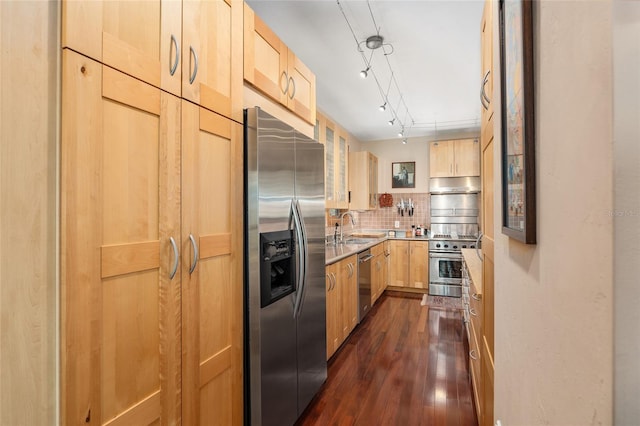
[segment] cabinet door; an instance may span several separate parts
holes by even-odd
[[[62,2],[62,32],[61,37],[62,47],[68,47],[74,50],[141,80],[179,96],[181,88],[181,73],[178,64],[178,52],[181,47],[182,0],[116,1],[94,1],[88,2],[67,0]]]
[[[242,366],[242,224],[235,216],[242,208],[242,125],[183,100],[182,107],[182,239],[180,243],[183,282],[182,291],[182,363],[183,424],[196,425],[222,424],[227,425],[242,424],[243,395]]]
[[[236,0],[183,0],[183,11],[182,86],[182,97],[237,121],[242,122],[242,23],[243,3]]]
[[[463,139],[454,141],[455,153],[455,166],[454,170],[456,176],[480,176],[480,152],[478,139]]]
[[[370,153],[369,154],[368,177],[369,187],[368,185],[369,199],[369,208],[373,209],[377,208],[378,200],[377,201],[378,173],[378,160],[376,156]]]
[[[481,23],[481,64],[482,70],[481,79],[482,91],[486,97],[482,100],[481,113],[481,120],[483,124],[489,122],[492,118],[494,110],[493,106],[494,102],[492,101],[493,95],[493,81],[494,77],[492,68],[493,60],[493,52],[492,27],[493,23],[492,16],[492,8],[493,2],[489,1],[485,1]]]
[[[390,285],[402,287],[409,285],[409,241],[397,240],[391,240],[390,249],[391,253],[390,258]]]
[[[335,178],[336,174],[336,162],[337,160],[335,154],[335,127],[333,123],[326,119],[324,131],[325,151],[325,208],[337,208],[337,202],[335,194],[336,192],[336,182]]]
[[[104,424],[114,420],[114,424],[174,424],[180,422],[180,302],[181,273],[173,268],[178,260],[174,255],[171,240],[180,243],[180,104],[179,99],[139,80],[66,49],[62,53],[61,206],[61,307],[63,328],[61,332],[61,424]]]
[[[339,262],[337,285],[339,289],[340,307],[340,311],[341,335],[338,346],[346,339],[357,324],[357,316],[358,300],[356,276],[353,257],[351,257]]]
[[[453,141],[438,141],[436,142],[431,142],[429,150],[430,160],[430,177],[449,177],[454,175],[454,148]]]
[[[311,124],[315,124],[316,108],[316,91],[315,76],[305,64],[300,61],[291,50],[289,50],[287,63],[288,67],[288,73],[287,104],[288,108],[296,114]]]
[[[327,359],[329,359],[335,352],[337,350],[340,331],[338,324],[340,316],[340,311],[339,300],[337,296],[338,293],[336,289],[337,281],[337,264],[333,264],[326,267],[326,326],[327,348]]]
[[[428,269],[429,265],[428,242],[426,241],[410,241],[410,286],[416,288],[428,288],[429,280],[429,274]]]
[[[348,149],[346,136],[344,131],[339,130],[337,134],[337,142],[335,145],[335,152],[334,156],[335,168],[336,200],[336,208],[343,209],[349,209],[348,200],[348,188],[347,184],[348,170],[348,162],[347,153]]]
[[[286,46],[273,32],[254,12],[249,6],[244,4],[244,79],[269,97],[282,104],[287,106],[287,91],[289,82],[287,72],[288,50]]]

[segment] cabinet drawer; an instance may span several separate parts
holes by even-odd
[[[481,366],[480,349],[478,345],[477,333],[472,323],[468,323],[467,325],[470,336],[471,336],[469,344],[469,367],[472,381],[472,385],[474,394],[474,398],[478,419],[481,419],[481,406],[479,397],[482,388],[480,380],[481,380]]]

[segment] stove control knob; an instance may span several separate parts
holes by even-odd
[[[475,244],[471,244],[469,247],[469,248],[474,249],[475,248]]]
[[[458,247],[459,246],[455,245],[454,244],[453,249],[458,249]]]
[[[448,244],[444,244],[444,248],[448,248],[450,246]]]
[[[463,250],[464,249],[467,248],[467,245],[462,245]]]
[[[439,244],[438,242],[436,245],[436,248],[440,248],[441,246],[440,242]]]

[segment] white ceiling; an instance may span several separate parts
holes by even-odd
[[[401,92],[393,84],[387,97],[399,120],[408,128],[405,136],[412,137],[428,135],[432,137],[459,131],[478,132],[480,117],[480,26],[483,4],[483,0],[410,0],[339,0],[358,41],[362,41],[377,33],[368,4],[384,41],[393,45],[393,53],[387,56]],[[317,106],[361,141],[380,140],[398,138],[399,125],[389,126],[387,122],[393,117],[389,107],[384,113],[378,109],[389,86],[391,74],[381,47],[372,51],[363,46],[367,59],[373,51],[371,65],[382,89],[382,94],[371,74],[364,80],[359,75],[359,71],[365,68],[365,62],[336,0],[246,0],[251,7],[298,57],[315,73],[317,86]],[[399,102],[401,93],[407,108]]]

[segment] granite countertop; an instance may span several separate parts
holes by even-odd
[[[390,236],[388,230],[376,230],[378,231],[357,232],[345,237],[345,239],[354,238],[366,238],[370,240],[366,243],[358,244],[339,244],[327,243],[325,247],[325,264],[327,265],[332,264],[340,260],[368,249],[387,240],[395,239],[396,240],[413,240],[428,241],[427,236],[407,237],[406,234],[401,236],[398,235]]]
[[[482,261],[478,257],[476,253],[476,249],[462,249],[462,254],[465,261],[466,262],[470,277],[473,282],[475,289],[478,294],[483,294],[483,288]],[[480,249],[480,255],[482,252]]]

